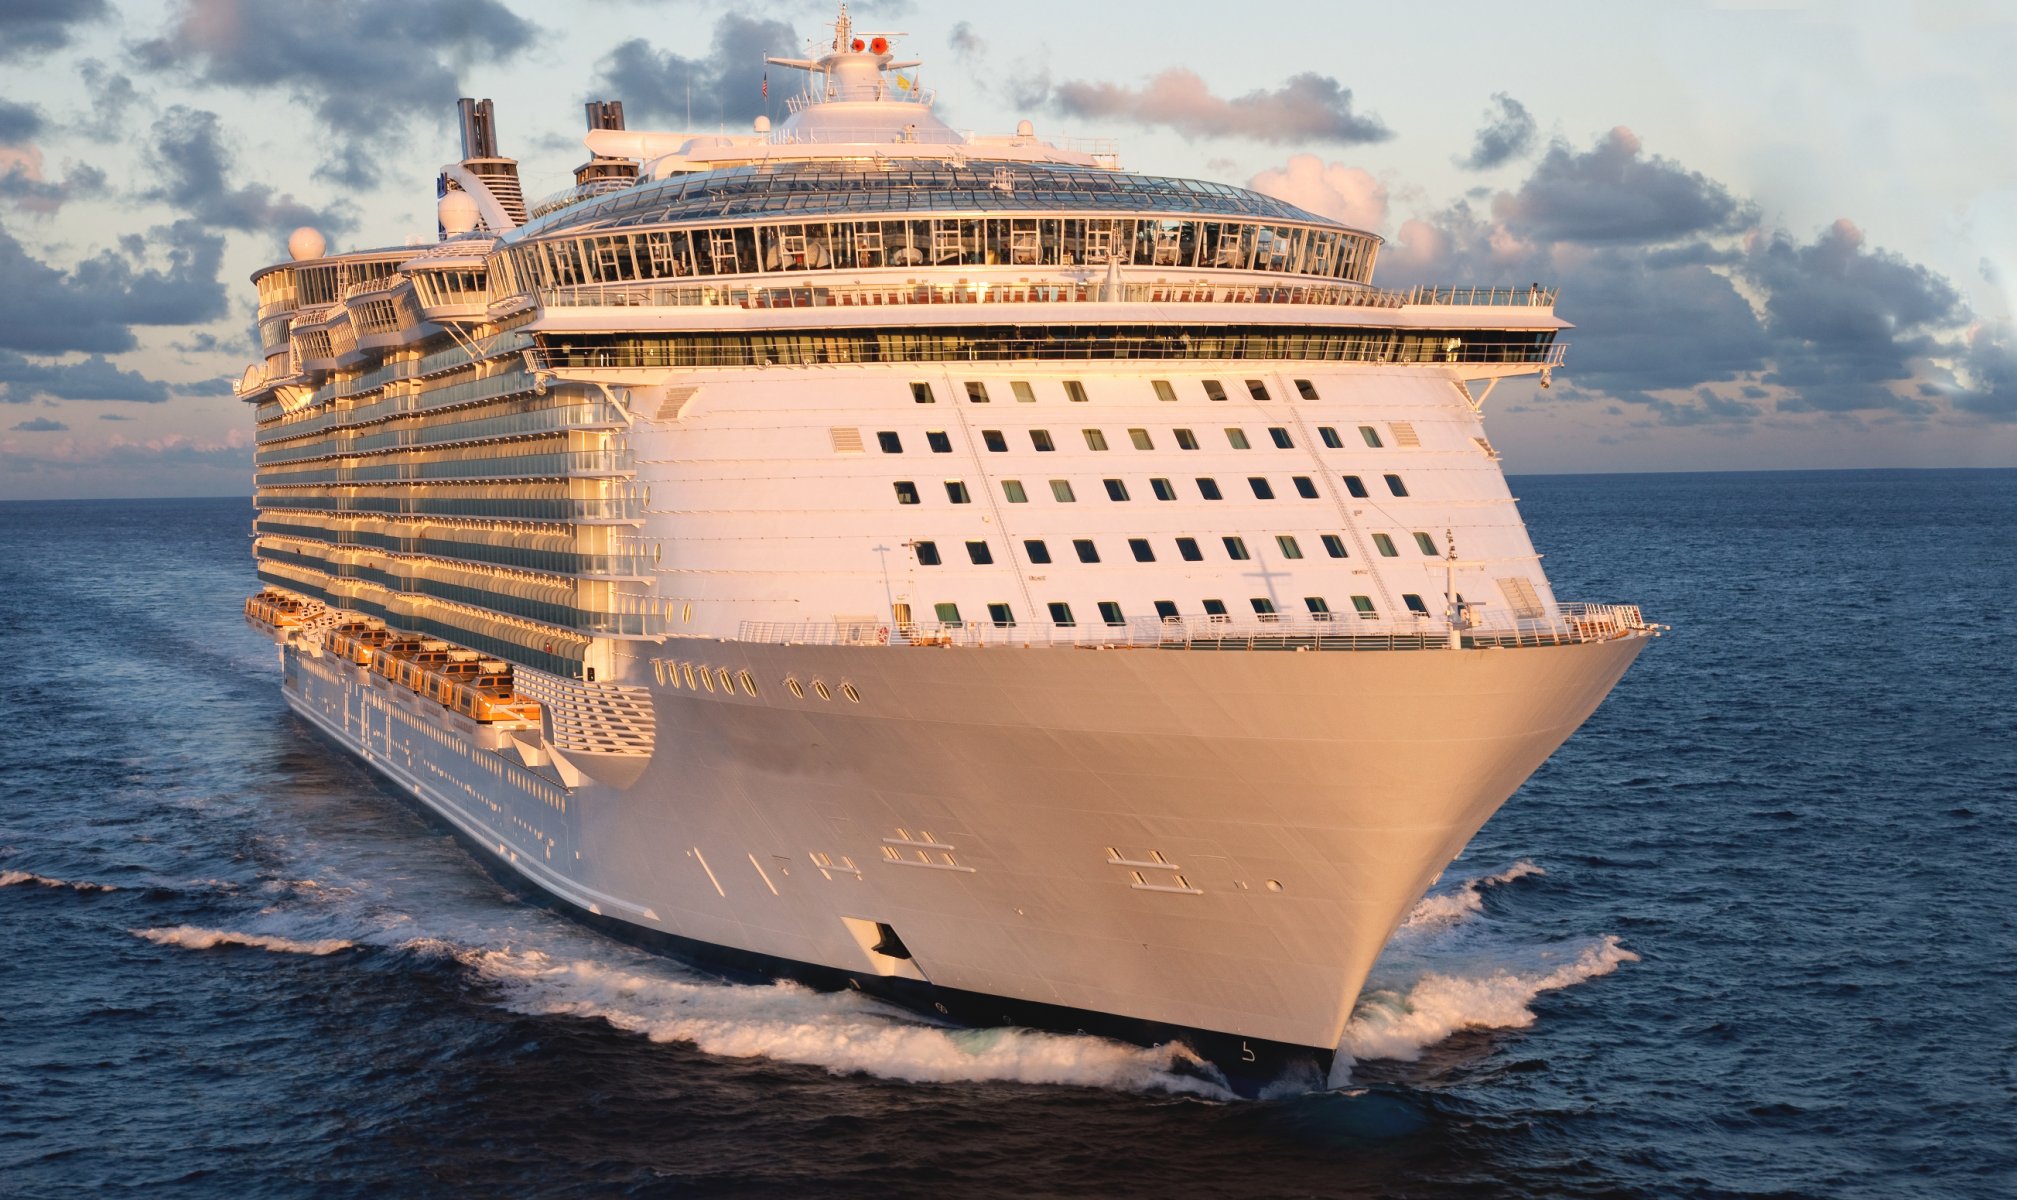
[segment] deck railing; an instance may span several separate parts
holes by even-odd
[[[655,281],[583,284],[537,289],[536,297],[545,307],[730,307],[750,309],[867,308],[910,305],[1131,303],[1172,304],[1316,305],[1393,309],[1412,305],[1552,307],[1556,299],[1555,288],[1423,287],[1397,291],[1342,284],[1235,284],[1202,279],[1164,279],[1110,284],[1096,278],[1082,281],[1060,280],[931,279],[889,283],[741,286]]]

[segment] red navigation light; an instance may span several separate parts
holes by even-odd
[[[864,50],[865,44],[861,38],[855,38],[852,44],[852,50],[858,53]]]
[[[878,36],[873,39],[870,45],[872,52],[878,55],[887,53],[889,48],[889,43],[885,37]]]

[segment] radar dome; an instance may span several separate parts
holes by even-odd
[[[304,226],[296,229],[290,234],[287,245],[291,258],[296,261],[301,261],[323,257],[327,248],[326,239],[322,233],[311,227]]]
[[[754,132],[761,134],[770,132],[771,128],[771,123],[769,117],[765,115],[758,115],[754,121]]]
[[[443,230],[450,236],[468,233],[476,228],[480,220],[480,213],[476,201],[466,192],[452,189],[442,197],[438,206],[438,219]]]
[[[1025,138],[1033,136],[1034,132],[1032,121],[1025,119],[1018,122],[1016,129],[1016,135]]]

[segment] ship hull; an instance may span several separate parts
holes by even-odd
[[[1638,637],[1506,649],[1274,652],[806,646],[704,641],[668,644],[672,659],[635,664],[619,695],[639,736],[628,748],[570,742],[566,728],[501,735],[343,662],[293,642],[283,649],[287,699],[296,712],[455,830],[491,869],[591,925],[631,941],[740,976],[788,978],[821,988],[854,988],[951,1021],[1083,1031],[1144,1044],[1180,1042],[1242,1084],[1329,1065],[1367,971],[1407,911],[1488,817],[1592,711],[1644,645]]]

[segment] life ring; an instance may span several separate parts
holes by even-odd
[[[890,631],[888,626],[879,626],[876,632],[876,637],[878,644],[887,645],[889,641],[889,637]]]

